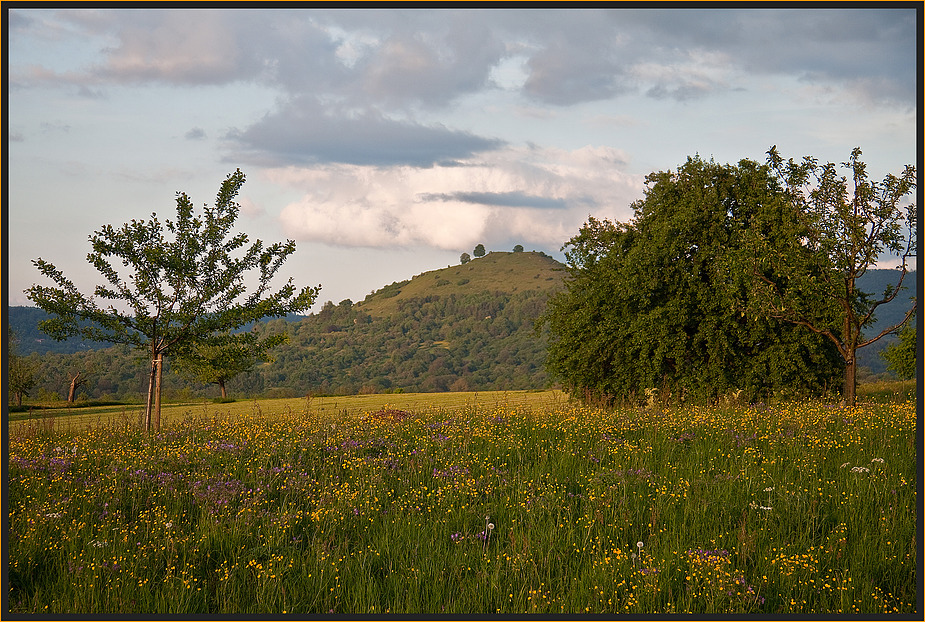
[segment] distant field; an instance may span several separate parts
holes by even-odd
[[[319,414],[356,416],[386,407],[405,410],[434,409],[456,409],[468,406],[492,407],[499,405],[514,407],[546,405],[569,399],[565,393],[555,390],[542,391],[509,391],[381,394],[303,398],[243,400],[227,403],[215,403],[209,400],[162,405],[161,418],[163,427],[190,417],[207,418],[218,416],[240,416],[260,412],[270,416],[307,411]],[[11,429],[26,427],[44,427],[64,431],[77,431],[86,427],[112,423],[139,425],[143,421],[144,405],[111,405],[101,406],[51,408],[11,414]]]
[[[914,384],[870,386],[855,409],[843,409],[817,401],[711,407],[594,409],[567,400],[558,392],[385,395],[169,405],[160,433],[145,434],[117,407],[12,423],[6,500],[10,613],[295,614],[661,613],[815,615],[913,613],[917,610],[918,515],[917,426]]]

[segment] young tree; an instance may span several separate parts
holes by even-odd
[[[484,245],[480,243],[474,248],[473,253],[474,257],[478,258],[484,256],[486,252]]]
[[[231,232],[240,209],[235,199],[246,178],[238,169],[222,182],[213,208],[205,206],[201,216],[195,215],[191,199],[184,193],[176,193],[176,220],[162,224],[154,213],[149,221],[132,221],[117,229],[107,224],[90,236],[92,250],[86,258],[109,282],[95,288],[93,297],[82,293],[57,267],[41,259],[32,261],[42,275],[54,281],[57,287],[34,285],[26,291],[30,300],[54,317],[41,323],[39,328],[57,340],[76,334],[86,339],[127,344],[147,351],[151,359],[145,429],[160,427],[160,384],[165,357],[265,317],[279,317],[311,307],[321,286],[296,290],[291,278],[275,293],[271,291],[271,280],[295,247],[293,240],[265,247],[259,239],[249,246],[247,234]],[[256,270],[256,287],[248,294],[244,277]],[[115,258],[128,270],[125,276],[112,263]],[[92,323],[81,327],[80,320]]]
[[[900,328],[915,312],[915,304],[902,321],[871,336],[863,335],[863,329],[872,322],[877,308],[892,301],[902,289],[910,258],[916,254],[916,205],[905,200],[916,189],[916,168],[908,164],[899,176],[889,174],[879,183],[870,180],[859,148],[854,149],[848,162],[841,165],[851,171],[851,180],[839,175],[835,163],[820,165],[816,159],[807,156],[798,164],[792,159],[785,162],[773,146],[768,152],[768,164],[785,193],[788,208],[798,220],[801,231],[789,244],[774,244],[760,235],[750,235],[754,311],[764,316],[781,320],[803,327],[828,339],[836,346],[845,364],[843,398],[846,406],[854,406],[856,401],[857,350]],[[882,295],[873,295],[858,289],[856,282],[887,251],[902,259],[895,284],[888,285]]]
[[[16,406],[22,406],[23,397],[29,395],[38,382],[38,365],[33,361],[18,354],[18,341],[12,328],[8,327],[7,383],[10,394],[16,397]]]
[[[226,383],[239,374],[250,370],[259,362],[272,360],[269,351],[273,348],[288,341],[288,335],[281,333],[269,336],[261,341],[252,331],[251,333],[221,334],[212,339],[195,344],[190,348],[177,352],[174,356],[173,368],[175,372],[200,382],[219,385],[222,398],[227,398]]]

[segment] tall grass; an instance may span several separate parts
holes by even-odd
[[[90,613],[489,613],[504,612],[703,613],[910,613],[916,610],[917,503],[915,402],[868,402],[848,411],[813,402],[747,407],[601,411],[562,401],[516,406],[497,398],[494,403],[474,400],[447,408],[417,402],[415,409],[351,412],[302,401],[302,408],[271,412],[265,407],[174,419],[162,432],[148,437],[131,425],[102,423],[66,432],[39,426],[12,432],[9,451],[9,600],[11,612]]]

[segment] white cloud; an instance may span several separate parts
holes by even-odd
[[[513,239],[558,249],[590,215],[627,221],[631,216],[630,203],[642,196],[642,176],[623,173],[628,158],[625,153],[613,148],[588,146],[574,150],[530,147],[508,148],[462,162],[460,166],[423,168],[344,165],[275,169],[267,172],[268,180],[304,191],[302,198],[286,206],[279,217],[287,234],[300,240],[348,246],[425,246],[448,250],[469,248],[477,242],[494,243]]]
[[[244,196],[239,199],[240,210],[242,214],[251,219],[258,218],[266,213],[265,209],[246,196]]]

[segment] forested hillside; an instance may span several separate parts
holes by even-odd
[[[547,296],[560,287],[564,274],[561,264],[541,253],[492,253],[468,263],[421,274],[409,280],[384,287],[357,304],[349,300],[326,303],[322,310],[296,322],[278,318],[251,328],[261,334],[287,332],[291,340],[273,351],[274,359],[227,382],[229,396],[300,396],[308,393],[345,394],[377,391],[433,391],[543,388],[550,381],[543,366],[546,346],[545,336],[535,334],[534,323],[544,309]],[[146,385],[146,368],[142,363],[143,355],[122,347],[64,355],[31,355],[41,361],[41,390],[63,396],[71,378],[79,369],[90,378],[83,388],[86,395],[95,398],[129,399],[140,398]],[[165,397],[217,396],[218,388],[191,383],[170,372],[164,376]],[[24,339],[19,352],[30,352]]]
[[[551,381],[544,367],[546,337],[534,333],[534,321],[542,313],[548,296],[559,288],[565,275],[562,264],[540,253],[494,253],[470,262],[425,273],[408,280],[383,287],[360,302],[327,303],[321,311],[304,318],[275,319],[251,328],[261,333],[288,332],[291,341],[273,351],[275,359],[231,380],[227,386],[230,396],[300,396],[309,393],[343,394],[364,392],[517,389],[543,388]],[[80,391],[89,398],[143,399],[147,378],[145,356],[126,347],[109,347],[72,340],[64,344],[70,354],[48,353],[54,343],[35,327],[46,314],[35,308],[12,307],[8,320],[19,340],[19,354],[29,355],[39,368],[39,383],[31,397],[65,396],[71,378],[79,371],[88,379]],[[218,387],[192,383],[171,372],[164,375],[165,398],[218,396]],[[903,299],[881,308],[871,332],[902,318],[916,289],[916,273],[909,273]],[[886,366],[877,354],[889,341],[885,339],[859,351],[861,365],[871,373],[882,373]],[[881,294],[889,277],[895,281],[895,270],[873,270],[860,279],[863,291]]]

